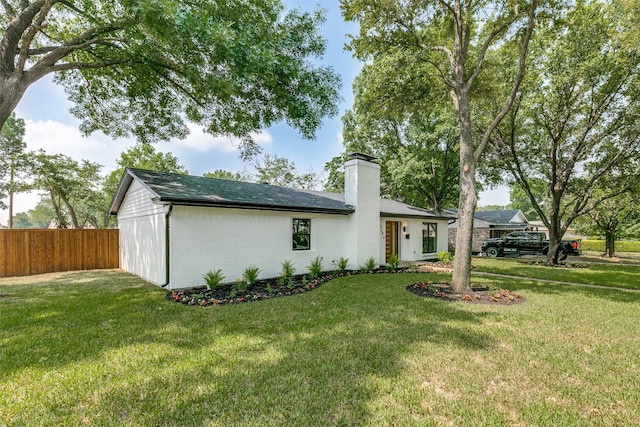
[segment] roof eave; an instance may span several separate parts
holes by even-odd
[[[355,210],[348,208],[329,208],[275,205],[253,204],[226,202],[201,202],[189,200],[170,198],[157,198],[153,200],[162,203],[171,203],[175,206],[213,207],[222,208],[230,208],[252,210],[277,211],[286,212],[298,212],[313,213],[332,214],[347,215],[352,214]]]
[[[129,169],[125,169],[125,171],[119,183],[108,210],[108,214],[112,216],[116,215],[123,201],[127,191],[133,180],[133,175],[129,173]]]
[[[392,213],[384,212],[380,212],[380,217],[403,218],[420,219],[424,219],[445,220],[454,219],[455,217],[446,216],[438,215],[433,215],[425,214],[427,215],[411,214]]]

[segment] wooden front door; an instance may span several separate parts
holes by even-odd
[[[385,228],[385,262],[388,262],[389,258],[393,255],[398,255],[399,231],[399,227],[398,222],[390,221],[386,221]]]

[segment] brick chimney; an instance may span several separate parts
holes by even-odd
[[[354,207],[355,211],[350,218],[349,259],[352,268],[359,268],[372,256],[379,265],[381,239],[380,234],[380,167],[376,162],[377,158],[361,153],[351,153],[345,165],[345,203]]]

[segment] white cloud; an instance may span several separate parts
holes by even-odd
[[[188,126],[190,133],[184,140],[176,140],[175,144],[181,147],[194,150],[199,152],[220,151],[224,153],[229,153],[237,151],[240,141],[238,138],[223,137],[220,136],[216,137],[206,133],[196,124],[190,123],[186,126]],[[263,148],[272,144],[273,140],[271,135],[267,132],[251,133],[251,135],[255,142]]]
[[[117,160],[122,152],[135,144],[135,139],[114,139],[100,132],[84,137],[77,127],[54,120],[35,120],[25,119],[25,140],[28,150],[36,151],[43,148],[48,154],[63,154],[69,156],[77,161],[84,159],[103,165],[102,174],[106,175],[115,169]],[[183,161],[193,157],[188,154],[195,152],[199,153],[214,152],[229,154],[237,151],[239,140],[226,137],[214,137],[203,132],[197,125],[189,124],[190,134],[185,140],[174,140],[168,143],[158,144],[157,149],[166,152],[174,152]],[[39,200],[39,192],[16,195],[14,212],[24,212],[34,207]],[[263,148],[270,146],[273,142],[272,136],[268,131],[252,134],[253,139]],[[7,210],[0,210],[0,223],[6,224],[8,217]],[[186,168],[191,171],[196,165],[185,163]],[[224,163],[216,164],[215,168],[227,168]],[[203,155],[197,155],[197,159],[203,159]]]
[[[121,151],[134,143],[129,139],[123,139],[115,140],[101,133],[98,133],[85,137],[76,127],[52,120],[25,120],[26,127],[24,139],[28,150],[36,150],[43,149],[50,154],[64,154],[78,161],[85,159],[103,165],[102,173],[107,173],[115,168],[117,159]]]

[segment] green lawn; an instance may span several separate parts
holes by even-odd
[[[0,425],[264,426],[269,425],[417,425],[626,426],[640,423],[640,293],[478,277],[473,278],[475,283],[488,283],[521,293],[527,300],[519,306],[487,306],[422,299],[404,289],[411,282],[443,278],[434,274],[360,275],[333,280],[316,290],[295,296],[233,306],[189,307],[166,301],[162,290],[118,271],[93,271],[0,280]]]
[[[522,277],[578,283],[640,290],[640,265],[622,265],[607,263],[578,263],[586,268],[563,268],[529,265],[523,264],[527,260],[508,258],[494,258],[478,257],[473,259],[472,263],[474,271],[504,274]],[[576,262],[570,258],[566,261],[571,264]]]

